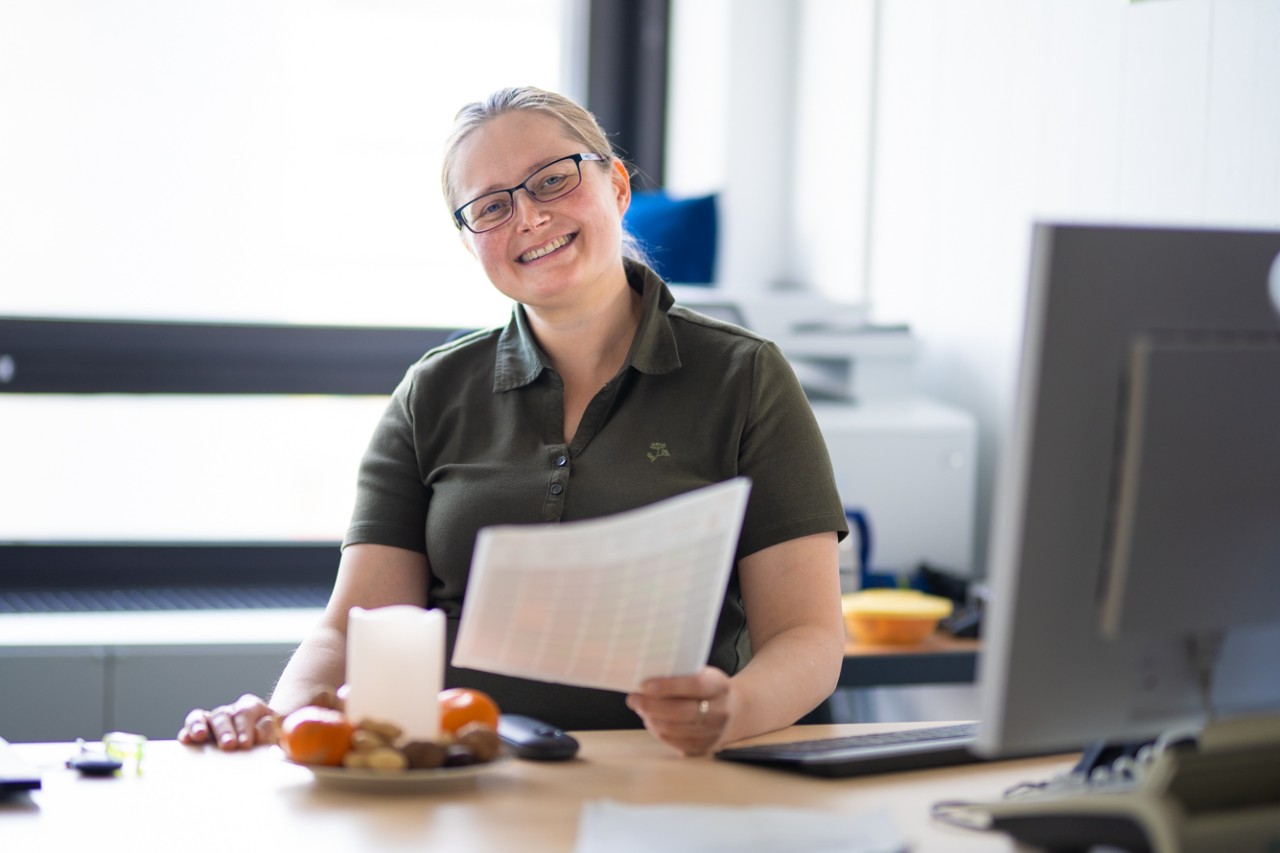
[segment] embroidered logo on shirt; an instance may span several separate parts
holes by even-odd
[[[671,457],[664,442],[655,442],[650,444],[650,451],[646,454],[648,459],[652,462],[661,457]]]

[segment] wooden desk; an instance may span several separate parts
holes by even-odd
[[[130,849],[134,851],[341,851],[549,851],[572,852],[582,805],[602,798],[633,804],[677,803],[743,807],[766,805],[803,807],[845,814],[886,808],[913,853],[1015,850],[1005,836],[967,832],[930,822],[929,804],[942,799],[995,797],[1015,782],[1040,779],[1071,767],[1072,756],[842,780],[821,780],[706,758],[682,759],[641,731],[580,733],[580,758],[568,763],[536,763],[511,760],[459,790],[394,794],[339,791],[317,785],[306,769],[286,763],[275,748],[228,754],[166,742],[149,742],[141,776],[86,780],[61,765],[75,749],[69,744],[24,744],[17,750],[47,769],[42,790],[17,801],[0,801],[0,837],[6,850]],[[774,741],[884,729],[877,725],[801,726],[768,737]]]
[[[935,633],[921,643],[912,645],[870,645],[847,640],[839,685],[846,688],[895,686],[929,684],[970,684],[975,682],[980,641],[971,639],[959,639]]]

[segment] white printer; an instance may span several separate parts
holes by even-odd
[[[721,289],[673,285],[672,290],[679,304],[745,326],[776,342],[792,364],[808,394],[831,455],[839,491],[847,509],[862,511],[870,528],[872,571],[908,573],[922,563],[968,577],[973,574],[978,425],[970,413],[916,393],[914,371],[918,343],[906,327],[872,326],[859,306],[838,303],[816,294],[786,291],[752,294],[728,293]]]

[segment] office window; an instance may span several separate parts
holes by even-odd
[[[321,542],[341,539],[351,512],[358,459],[386,402],[381,397],[312,395],[15,395],[0,396],[5,438],[0,453],[7,487],[0,493],[0,542]]]
[[[574,0],[490,0],[482,4],[382,0],[376,3],[297,0],[110,0],[8,0],[0,6],[0,276],[0,314],[449,326],[502,322],[509,310],[462,248],[441,199],[438,176],[441,147],[456,108],[500,86],[525,83],[563,90],[574,59],[567,52]]]
[[[341,538],[351,509],[358,462],[390,391],[419,354],[445,340],[444,329],[17,319],[0,318],[0,355],[13,366],[0,385],[0,545],[23,543],[321,543]],[[5,554],[0,554],[0,586],[4,585]]]
[[[465,327],[502,323],[511,310],[459,242],[439,189],[440,153],[456,109],[502,85],[531,84],[575,94],[572,84],[580,50],[581,3],[576,0],[489,0],[483,4],[380,0],[376,2],[289,0],[4,0],[0,13],[0,315],[327,325]],[[311,541],[341,538],[350,510],[355,466],[386,398],[369,395],[0,394],[1,541]]]

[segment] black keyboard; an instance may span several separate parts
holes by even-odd
[[[223,609],[294,608],[324,608],[332,586],[289,584],[285,585],[234,587],[224,586],[176,586],[164,587],[13,590],[0,593],[0,613],[59,613]]]
[[[841,777],[887,773],[975,763],[985,760],[968,750],[976,737],[977,723],[963,723],[784,743],[766,744],[724,749],[714,755],[718,759],[756,764],[818,776]]]

